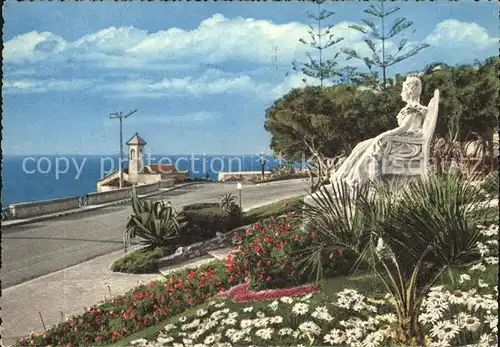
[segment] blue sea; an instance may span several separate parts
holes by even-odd
[[[3,209],[9,204],[75,196],[83,196],[91,192],[95,192],[97,187],[97,181],[118,168],[119,156],[90,156],[74,155],[58,156],[54,155],[38,156],[4,156],[2,164],[2,188],[1,201]],[[205,177],[207,172],[212,180],[217,180],[219,171],[229,172],[242,171],[261,171],[261,163],[258,155],[193,155],[157,155],[151,156],[151,160],[145,159],[145,165],[157,163],[160,157],[163,164],[172,163],[180,170],[188,170],[190,178]],[[274,157],[266,157],[266,170],[283,165],[284,162]],[[301,167],[297,162],[294,167]],[[129,166],[125,162],[124,167]]]

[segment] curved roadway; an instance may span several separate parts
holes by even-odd
[[[131,205],[123,205],[57,218],[50,220],[6,228],[2,232],[2,267],[1,271],[2,287],[6,288],[49,273],[66,268],[111,252],[123,249],[123,235],[127,219],[132,212]],[[173,207],[179,210],[185,205],[197,202],[217,202],[227,193],[237,194],[236,183],[218,183],[216,184],[196,184],[174,190],[153,198],[171,201]],[[309,183],[294,181],[258,186],[250,184],[243,184],[242,201],[243,208],[272,201],[294,195],[305,194]]]

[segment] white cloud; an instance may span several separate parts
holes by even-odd
[[[56,79],[42,80],[22,79],[20,80],[4,80],[2,91],[7,94],[34,93],[61,91],[72,91],[77,90],[91,86],[93,82],[81,79],[69,80],[58,80]]]
[[[209,112],[203,111],[195,112],[178,115],[166,115],[162,114],[152,115],[145,115],[147,116],[138,115],[137,117],[126,120],[130,123],[143,124],[155,124],[178,125],[187,125],[195,123],[205,123],[209,121],[212,121],[218,118],[216,114]]]
[[[152,80],[140,79],[131,80],[118,83],[108,84],[101,87],[105,90],[109,90],[120,93],[124,96],[137,97],[161,97],[167,95],[184,95],[188,94],[196,96],[220,94],[245,93],[256,93],[260,92],[263,86],[259,84],[247,75],[231,75],[216,77],[209,73],[197,78],[194,78],[190,76],[181,78],[165,78],[156,81]]]
[[[447,47],[461,47],[471,49],[474,47],[480,49],[484,49],[497,47],[499,38],[490,36],[487,30],[476,23],[470,22],[463,22],[452,19],[451,19],[440,22],[433,31],[433,32],[426,37],[424,41],[433,45]]]
[[[111,27],[84,36],[73,42],[67,42],[59,36],[46,32],[32,32],[17,36],[5,43],[4,54],[5,61],[18,61],[52,59],[65,59],[91,61],[99,68],[159,68],[175,64],[183,64],[187,68],[202,64],[214,64],[231,60],[252,62],[263,64],[272,64],[276,61],[288,64],[295,59],[306,59],[305,52],[312,50],[307,46],[299,42],[300,38],[308,39],[307,25],[296,22],[276,24],[271,21],[240,17],[229,19],[220,14],[216,14],[200,22],[198,27],[192,30],[173,28],[152,33],[132,27]],[[345,37],[344,41],[328,51],[337,50],[342,46],[352,46],[361,43],[362,34],[348,28],[349,22],[341,22],[333,27],[332,34],[336,37]]]
[[[34,31],[19,35],[4,43],[2,55],[5,61],[24,60],[41,60],[46,59],[55,53],[58,53],[64,50],[67,46],[67,42],[62,38],[49,32],[41,32]]]

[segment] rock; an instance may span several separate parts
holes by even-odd
[[[183,247],[179,247],[175,252],[174,255],[178,255],[177,256],[182,254],[184,253],[184,249]]]

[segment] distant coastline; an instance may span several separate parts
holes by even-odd
[[[3,209],[10,204],[76,196],[83,196],[91,192],[95,192],[97,182],[107,170],[114,170],[118,168],[119,155],[65,155],[54,154],[50,155],[3,155],[2,166],[2,193],[1,200]],[[259,171],[261,167],[258,155],[236,154],[222,154],[218,155],[198,154],[155,155],[151,154],[152,158],[168,158],[174,162],[179,159],[178,170],[189,170],[189,178],[205,177],[207,172],[212,180],[217,181],[219,171]],[[271,156],[267,158],[266,171],[281,165],[285,162]],[[185,160],[194,156],[194,161]],[[299,163],[293,166],[300,167]]]

